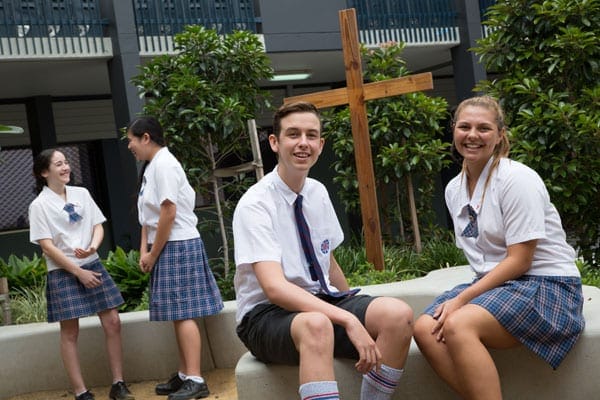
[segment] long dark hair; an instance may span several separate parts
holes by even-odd
[[[52,157],[58,150],[54,148],[50,148],[42,151],[34,158],[33,167],[33,173],[36,183],[36,193],[40,193],[47,184],[46,178],[42,176],[43,172],[48,170],[50,166]]]

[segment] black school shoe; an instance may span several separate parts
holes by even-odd
[[[209,396],[210,393],[207,386],[206,382],[199,383],[194,381],[190,379],[186,379],[181,386],[181,388],[176,392],[169,394],[168,400],[189,400],[203,398]]]
[[[112,384],[109,395],[109,398],[113,400],[134,400],[134,397],[129,390],[127,386],[123,381],[119,381],[119,382]]]
[[[93,394],[88,390],[87,391],[77,396],[75,396],[75,400],[95,400],[95,398]]]
[[[177,372],[171,376],[171,377],[167,382],[163,383],[157,384],[155,388],[155,393],[158,395],[168,395],[172,393],[176,392],[180,389],[184,382],[179,376]]]

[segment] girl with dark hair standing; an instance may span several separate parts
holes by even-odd
[[[47,262],[47,294],[48,322],[60,322],[60,344],[62,359],[72,385],[76,400],[92,400],[95,396],[86,388],[81,371],[77,346],[79,327],[79,318],[97,313],[105,334],[108,357],[113,379],[109,397],[114,400],[132,400],[132,396],[123,380],[122,369],[122,351],[119,316],[117,307],[123,303],[123,298],[112,279],[100,261],[97,252],[104,235],[102,224],[106,219],[85,188],[69,186],[71,169],[63,153],[54,149],[43,150],[35,159],[33,169],[39,194],[29,206],[30,242],[40,245]]]
[[[151,273],[150,290],[150,321],[173,321],[180,359],[178,372],[167,381],[156,386],[156,394],[167,395],[169,400],[184,400],[208,397],[209,390],[201,375],[200,361],[201,351],[201,338],[198,326],[194,318],[217,314],[224,307],[218,287],[208,264],[203,242],[197,229],[197,218],[194,212],[195,193],[188,181],[181,165],[165,145],[162,127],[154,117],[139,117],[131,122],[127,129],[128,148],[138,160],[144,161],[141,176],[138,200],[138,216],[141,227],[140,268],[145,272]]]

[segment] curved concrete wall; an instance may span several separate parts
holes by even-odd
[[[506,350],[491,351],[501,377],[504,398],[524,400],[557,399],[578,400],[599,398],[600,386],[598,375],[600,368],[600,289],[584,285],[584,316],[586,320],[586,327],[579,341],[556,371],[530,351],[523,347]],[[238,400],[268,400],[297,398],[298,384],[298,367],[262,364],[248,352],[242,356],[236,368],[236,378],[238,390]],[[413,280],[365,287],[363,292],[373,295],[398,297],[410,304],[417,316],[432,301],[433,297],[461,282],[469,282],[473,275],[468,267],[456,267],[434,271],[425,277]],[[437,377],[413,341],[410,348],[405,372],[393,399],[434,400],[458,400],[457,396]],[[352,360],[336,359],[334,366],[341,397],[348,399],[359,398],[361,377],[356,371]]]
[[[47,390],[71,388],[61,360],[59,345],[59,323],[36,323],[0,327],[0,400],[19,394]],[[172,324],[168,322],[149,322],[147,311],[121,314],[125,380],[130,382],[165,379],[178,368],[177,349]],[[202,369],[206,371],[216,368],[234,368],[239,358],[246,350],[235,334],[235,301],[225,302],[225,308],[219,315],[197,320],[202,333]],[[79,350],[83,374],[88,386],[110,385],[111,377],[105,347],[103,331],[97,317],[80,318]],[[36,379],[22,379],[34,374]]]
[[[594,399],[600,391],[600,381],[596,378],[600,367],[600,288],[584,286],[586,328],[580,340],[556,372],[525,348],[494,352],[502,378],[506,399]],[[206,371],[216,368],[235,368],[239,400],[297,398],[297,367],[267,366],[253,359],[235,333],[235,301],[228,301],[220,314],[197,320],[203,336],[202,349],[202,369]],[[0,400],[24,393],[69,388],[69,383],[60,358],[58,323],[37,323],[0,327]],[[131,382],[163,379],[176,370],[178,363],[177,352],[172,324],[168,322],[149,322],[147,312],[121,313],[125,379]],[[418,316],[435,295],[459,283],[469,281],[472,277],[469,267],[456,267],[434,271],[425,277],[407,281],[363,287],[363,293],[374,295],[399,297],[406,301]],[[97,316],[80,319],[79,350],[84,377],[89,386],[109,385],[111,379],[106,356],[103,333]],[[395,398],[426,399],[455,399],[454,395],[438,380],[413,343],[407,364],[407,369]],[[336,373],[343,395],[347,398],[358,398],[360,380],[350,362],[336,359]],[[36,379],[23,379],[33,374]]]

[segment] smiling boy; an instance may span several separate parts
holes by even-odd
[[[325,186],[307,175],[323,150],[324,140],[321,136],[321,121],[317,109],[311,103],[299,102],[284,105],[275,113],[272,133],[269,137],[270,148],[278,155],[278,166],[247,191],[237,205],[233,220],[236,268],[235,282],[237,309],[238,336],[258,359],[266,363],[299,365],[300,398],[305,399],[338,399],[339,395],[333,367],[333,357],[357,359],[355,367],[363,376],[361,399],[390,399],[402,374],[412,334],[413,314],[409,306],[398,299],[357,295],[349,287],[343,272],[332,252],[343,240],[343,233]]]

